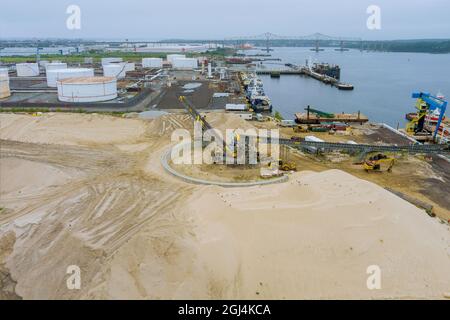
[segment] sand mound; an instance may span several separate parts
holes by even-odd
[[[23,142],[56,144],[71,145],[81,145],[111,143],[117,143],[135,139],[142,135],[145,131],[145,121],[136,119],[126,119],[115,117],[96,114],[78,114],[50,113],[38,116],[34,116],[25,114],[0,114],[0,139],[10,140]]]
[[[249,122],[241,118],[237,115],[229,113],[217,112],[212,112],[210,113],[206,113],[206,119],[211,126],[224,132],[227,129],[241,129],[245,130],[254,128],[254,126]]]
[[[215,287],[216,297],[223,298],[267,299],[296,298],[441,298],[450,290],[450,236],[448,227],[429,217],[424,212],[377,186],[340,171],[333,170],[320,173],[303,173],[294,175],[288,184],[240,189],[205,188],[192,196],[187,211],[192,212],[198,221],[196,229],[200,243],[196,252],[199,261],[203,261],[205,272],[199,277],[211,280]],[[368,277],[367,268],[372,265],[380,266],[382,276],[382,290],[368,290],[366,283]]]

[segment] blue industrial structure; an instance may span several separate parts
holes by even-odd
[[[438,109],[439,116],[433,136],[433,140],[435,140],[439,129],[443,119],[445,115],[446,109],[448,102],[440,98],[433,96],[428,93],[421,92],[419,93],[413,93],[411,98],[421,99],[425,104],[424,108],[419,110],[418,117],[418,122],[419,130],[422,130],[425,118],[426,113],[434,112]],[[417,104],[420,105],[420,103]]]

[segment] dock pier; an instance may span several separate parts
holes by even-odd
[[[291,64],[290,69],[264,69],[256,70],[257,75],[269,75],[272,77],[278,77],[281,75],[298,75],[307,76],[317,80],[335,87],[341,90],[353,90],[354,86],[350,84],[343,83],[336,79],[327,75],[323,75],[313,71],[306,67],[299,67]]]

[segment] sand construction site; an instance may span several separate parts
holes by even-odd
[[[444,299],[450,296],[450,232],[446,219],[435,218],[377,185],[342,170],[313,167],[290,175],[287,182],[271,185],[235,188],[190,184],[167,173],[161,165],[160,157],[170,146],[171,132],[177,128],[192,129],[192,120],[184,113],[172,113],[153,119],[124,118],[97,114],[50,113],[39,115],[1,113],[0,119],[0,299],[317,299]],[[211,124],[232,128],[252,125],[235,116],[218,113],[209,115]],[[81,286],[78,291],[67,288],[67,267],[77,265],[81,271]],[[368,267],[376,265],[381,272],[381,288],[370,290],[367,285]],[[226,168],[202,174],[202,177],[227,178]],[[228,172],[228,177],[240,182],[251,172]],[[185,169],[192,174],[197,169]]]

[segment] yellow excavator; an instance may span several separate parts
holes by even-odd
[[[385,167],[387,172],[392,172],[392,169],[395,163],[395,159],[391,157],[389,157],[383,154],[378,154],[376,155],[371,157],[364,162],[363,166],[366,172],[375,171],[381,172]]]

